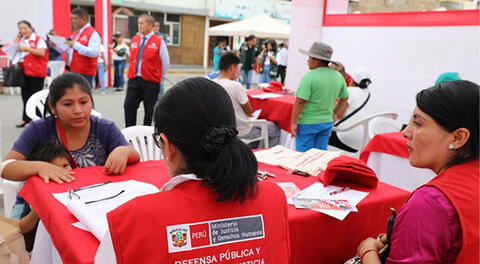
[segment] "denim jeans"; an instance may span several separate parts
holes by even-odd
[[[97,71],[98,75],[98,79],[100,84],[100,92],[105,92],[105,63],[98,63],[98,67]]]
[[[123,88],[124,84],[124,73],[126,62],[126,60],[114,60],[114,87],[119,88]]]
[[[259,81],[259,83],[270,83],[271,80],[272,82],[272,78],[270,78],[269,73],[269,71],[270,65],[264,65],[263,71],[260,76]]]
[[[247,71],[242,69],[240,73],[241,77],[241,83],[246,85],[246,88],[249,89],[250,87],[251,79],[254,71],[252,70]]]
[[[296,145],[296,151],[304,152],[312,148],[315,148],[323,150],[327,150],[328,143],[332,128],[333,124],[332,122],[325,122],[327,123],[311,124],[298,124],[297,130]]]

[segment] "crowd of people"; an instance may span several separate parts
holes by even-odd
[[[68,183],[75,180],[75,173],[71,169],[103,165],[105,174],[122,175],[128,166],[140,162],[140,155],[126,140],[114,122],[90,115],[94,105],[91,87],[96,76],[104,75],[105,53],[112,51],[115,71],[115,90],[122,91],[124,84],[123,72],[128,61],[128,79],[124,104],[125,127],[135,126],[139,104],[143,102],[145,113],[143,125],[154,127],[153,140],[161,151],[171,180],[156,194],[140,197],[119,207],[108,214],[109,229],[100,244],[96,257],[96,263],[116,263],[120,259],[125,263],[170,262],[174,259],[167,249],[166,238],[164,222],[173,215],[178,223],[191,223],[193,219],[224,219],[249,215],[262,215],[265,226],[264,239],[245,242],[244,247],[261,246],[268,249],[257,253],[270,263],[289,263],[287,202],[283,192],[276,184],[266,181],[259,182],[257,177],[258,165],[252,149],[259,147],[258,143],[245,144],[242,140],[259,137],[261,128],[247,121],[254,112],[247,95],[253,72],[258,70],[260,82],[269,83],[279,78],[284,83],[288,57],[287,46],[270,39],[258,46],[255,35],[248,36],[237,52],[228,51],[225,40],[220,40],[213,50],[213,65],[219,75],[212,80],[201,77],[187,79],[176,84],[163,95],[162,83],[170,63],[165,38],[155,33],[156,21],[151,15],[144,14],[138,17],[138,33],[128,46],[119,32],[114,35],[115,40],[111,46],[102,48],[99,35],[88,22],[88,15],[84,9],[77,8],[72,11],[72,23],[74,30],[65,45],[58,45],[37,35],[29,21],[18,21],[21,61],[26,79],[22,92],[23,106],[31,95],[42,88],[47,72],[48,60],[60,60],[65,53],[67,72],[55,78],[50,85],[46,106],[50,115],[32,123],[25,114],[19,127],[26,127],[0,165],[0,177],[14,181],[22,181],[38,176],[45,182]],[[358,247],[354,261],[366,263],[470,263],[478,257],[479,237],[479,106],[480,88],[478,84],[459,79],[458,75],[448,73],[439,77],[435,85],[418,92],[412,117],[402,134],[408,141],[409,162],[414,167],[431,169],[437,176],[413,192],[397,215],[391,231],[376,238],[366,238]],[[302,78],[296,90],[291,121],[291,133],[295,138],[297,150],[303,152],[313,148],[326,150],[329,144],[350,151],[358,151],[358,146],[348,139],[357,135],[331,132],[333,127],[350,124],[370,99],[369,86],[372,82],[371,73],[361,67],[348,74],[343,64],[332,60],[333,48],[324,42],[314,42],[308,50],[300,50],[307,58],[308,71]],[[40,218],[19,195],[11,217],[18,221],[20,231],[25,234],[34,232]],[[268,120],[268,136],[271,147],[280,143],[280,127]],[[103,80],[99,78],[101,92],[105,88]],[[178,210],[197,207],[203,210]],[[388,246],[388,254],[380,253]],[[229,245],[219,245],[225,249],[229,249]]]

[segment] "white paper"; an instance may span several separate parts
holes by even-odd
[[[262,111],[262,109],[259,109],[255,111],[251,114],[253,115],[248,119],[253,120],[257,120],[259,116]]]
[[[126,202],[136,197],[159,192],[158,188],[151,184],[133,180],[123,181],[124,182],[109,183],[97,186],[97,184],[91,185],[96,187],[85,189],[81,189],[74,192],[81,198],[79,199],[70,199],[68,192],[58,193],[54,193],[53,196],[70,210],[75,217],[91,232],[100,240],[103,238],[103,235],[108,228],[106,214]],[[92,203],[92,201],[98,201]]]
[[[21,53],[19,50],[19,46],[21,46],[17,43],[18,44],[13,44],[2,49],[7,53],[8,57],[11,62],[11,64],[15,64],[19,62],[21,58]]]
[[[276,98],[284,96],[283,94],[267,93],[264,93],[256,95],[251,95],[252,98],[254,98],[258,99],[263,100],[271,98]]]
[[[350,189],[346,191],[334,195],[330,195],[330,193],[337,190],[343,188],[341,187],[331,185],[324,187],[322,183],[316,182],[295,195],[291,197],[291,202],[298,198],[303,199],[328,199],[347,200],[351,206],[355,207],[370,193],[366,192],[363,192]],[[325,214],[326,214],[342,221],[350,212],[346,211],[324,210],[320,209],[311,209]]]
[[[67,44],[66,45],[66,40],[64,37],[53,35],[49,35],[49,39],[53,44],[54,42],[55,46],[54,48],[61,53],[69,48]]]

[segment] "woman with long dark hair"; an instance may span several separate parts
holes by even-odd
[[[25,107],[28,100],[33,94],[43,89],[44,80],[47,75],[47,66],[49,58],[49,52],[45,40],[41,37],[35,34],[35,31],[29,21],[22,20],[17,23],[19,31],[19,35],[17,37],[17,42],[20,44],[19,49],[22,53],[21,54],[20,65],[23,69],[25,77],[25,84],[21,87],[21,91],[23,106],[22,123],[15,126],[19,127],[23,127],[32,120],[26,115]]]
[[[157,103],[154,115],[155,129],[154,140],[162,150],[171,180],[162,187],[159,193],[139,197],[121,206],[108,214],[109,230],[102,242],[96,257],[96,263],[114,263],[118,260],[123,263],[179,263],[188,259],[209,258],[210,263],[224,263],[233,256],[228,253],[233,251],[239,262],[263,259],[262,263],[288,263],[289,255],[285,196],[276,184],[267,182],[257,182],[257,162],[255,156],[237,136],[234,110],[229,96],[221,86],[203,77],[199,77],[182,81],[169,90]]]
[[[388,240],[390,249],[386,263],[478,263],[479,237],[479,107],[480,88],[477,84],[467,81],[452,81],[438,84],[418,93],[416,97],[417,106],[409,123],[403,132],[404,137],[408,139],[407,144],[410,164],[415,167],[432,169],[437,175],[432,180],[414,191],[407,202],[397,214],[390,238],[382,235],[383,239],[368,238],[361,243],[357,251],[363,263],[380,263],[378,252]]]

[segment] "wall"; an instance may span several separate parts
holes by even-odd
[[[292,29],[290,39],[289,62],[287,73],[287,87],[291,89],[297,89],[301,77],[307,72],[306,56],[298,52],[298,48],[308,49],[313,41],[322,41],[331,45],[334,51],[332,59],[340,61],[347,67],[347,72],[351,72],[358,67],[366,67],[372,73],[371,98],[370,102],[366,107],[371,113],[383,111],[393,111],[399,113],[399,121],[407,122],[415,105],[414,96],[419,90],[432,86],[439,74],[449,71],[458,71],[461,77],[475,82],[480,83],[480,26],[388,27],[321,27],[322,0],[317,0],[315,4],[306,0],[293,0],[293,14]]]
[[[186,15],[181,15],[181,46],[168,46],[170,57],[170,63],[172,64],[203,65],[204,40],[205,26],[205,17],[200,16]]]
[[[18,33],[17,22],[21,20],[26,20],[30,22],[38,34],[44,37],[53,26],[52,5],[52,0],[44,0],[40,1],[36,0],[16,0],[14,1],[0,0],[0,23],[1,27],[0,34],[0,38],[3,44],[11,43],[17,34]]]

